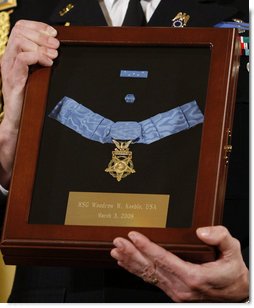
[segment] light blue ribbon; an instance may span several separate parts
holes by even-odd
[[[221,28],[236,28],[240,30],[249,31],[249,23],[241,22],[232,22],[234,21],[230,22],[231,21],[227,22],[221,22],[215,25],[214,26],[214,27]]]
[[[143,71],[127,70],[121,70],[120,73],[120,77],[131,78],[148,78],[148,71]]]
[[[165,112],[156,115],[150,118],[140,122],[128,121],[122,121],[114,122],[96,113],[68,97],[64,97],[55,107],[48,116],[58,121],[62,124],[70,128],[84,137],[91,140],[97,141],[101,143],[112,143],[112,139],[122,141],[131,140],[135,143],[149,144],[168,136],[190,128],[204,121],[204,117],[195,100]]]

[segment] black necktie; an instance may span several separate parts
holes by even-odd
[[[146,20],[142,7],[140,3],[140,0],[130,0],[129,3],[125,17],[122,25],[125,26],[141,26],[146,24]]]

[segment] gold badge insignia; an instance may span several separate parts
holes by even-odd
[[[7,10],[11,8],[13,8],[17,6],[17,1],[15,0],[0,0],[0,11]]]
[[[129,149],[129,145],[130,145],[132,141],[119,141],[113,140],[113,142],[116,146],[115,150],[113,151],[112,152],[112,158],[108,165],[108,168],[105,169],[105,172],[107,172],[115,178],[116,178],[118,182],[123,178],[133,173],[135,173],[134,166],[132,160],[132,153]]]
[[[190,15],[185,14],[187,13],[180,12],[172,19],[173,23],[173,27],[185,27],[190,18]]]
[[[70,2],[67,6],[60,11],[59,10],[59,15],[62,16],[63,16],[69,12],[70,10],[74,8],[74,5],[71,3]]]

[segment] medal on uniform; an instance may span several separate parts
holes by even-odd
[[[187,13],[180,12],[172,19],[173,23],[172,26],[175,27],[179,28],[179,27],[181,28],[186,26],[190,18],[190,15],[185,14]]]
[[[74,5],[71,3],[68,4],[68,5],[61,10],[60,9],[59,14],[61,17],[68,13],[68,12],[74,8]]]
[[[0,11],[7,10],[11,8],[13,8],[17,6],[17,1],[15,0],[0,0]]]

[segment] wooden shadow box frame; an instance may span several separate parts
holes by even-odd
[[[100,59],[107,55],[107,48],[123,50],[127,47],[127,53],[134,48],[140,48],[144,51],[141,58],[147,60],[145,54],[149,47],[156,55],[161,49],[163,54],[169,50],[178,50],[183,51],[185,60],[190,50],[206,49],[209,53],[209,59],[207,73],[206,89],[203,95],[204,104],[203,109],[205,119],[200,131],[200,146],[198,160],[196,168],[196,180],[194,184],[194,197],[193,206],[190,216],[191,223],[180,227],[174,223],[165,228],[89,226],[66,225],[62,223],[40,222],[31,223],[30,218],[31,206],[34,190],[43,190],[42,184],[38,184],[36,176],[39,157],[43,162],[43,155],[41,151],[41,140],[45,133],[44,123],[45,115],[48,111],[47,104],[50,90],[52,93],[51,76],[55,68],[38,68],[32,69],[27,84],[20,130],[13,173],[1,243],[1,248],[6,264],[70,265],[88,266],[95,265],[111,266],[115,264],[108,251],[113,247],[112,240],[118,236],[126,237],[129,231],[135,229],[141,232],[162,246],[183,258],[195,262],[209,261],[216,258],[216,250],[203,244],[196,236],[195,231],[199,226],[208,226],[220,224],[223,212],[223,207],[226,183],[228,157],[230,150],[230,141],[239,64],[240,46],[237,32],[233,29],[196,28],[182,29],[150,28],[115,28],[93,27],[58,27],[58,36],[61,46],[56,66],[61,62],[61,57],[75,58],[67,53],[75,47],[92,47],[92,54],[100,54]],[[50,178],[47,167],[48,155],[44,160],[44,178]],[[73,84],[71,64],[64,79],[69,78],[69,84]],[[181,84],[181,91],[175,90],[170,92],[188,92],[185,84]],[[187,74],[189,60],[186,70],[181,68],[182,75]],[[179,187],[180,192],[184,195],[184,188]],[[92,93],[101,92],[95,87]],[[186,152],[187,148],[183,145],[182,152]],[[61,48],[68,48],[65,54]],[[95,78],[101,79],[99,72]],[[116,90],[121,87],[117,83]],[[111,63],[113,65],[114,59],[110,59]],[[171,66],[166,70],[171,72]],[[194,75],[195,69],[190,69]],[[162,61],[160,56],[157,61]],[[194,79],[199,79],[197,74]],[[102,92],[104,87],[100,85]]]

